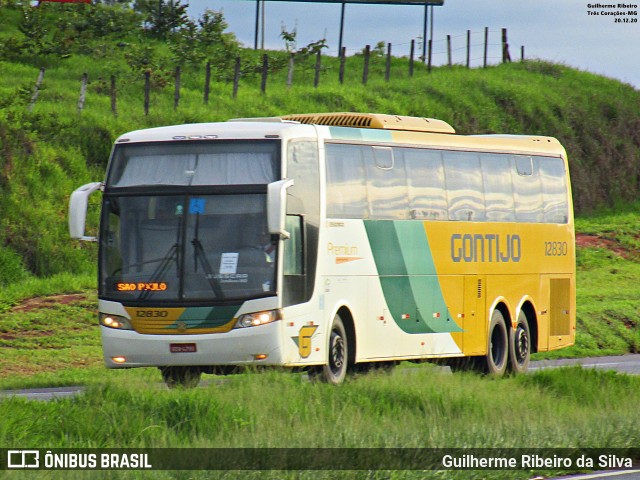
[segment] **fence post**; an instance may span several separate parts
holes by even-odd
[[[451,35],[447,35],[447,52],[448,66],[451,67],[452,65],[452,61],[451,42]]]
[[[428,44],[428,70],[429,74],[431,72],[432,62],[432,45],[433,41],[429,39]]]
[[[342,85],[344,81],[345,62],[346,60],[346,47],[343,46],[340,53],[340,59],[339,76],[339,80]]]
[[[180,99],[181,77],[181,67],[177,66],[175,70],[175,78],[174,101],[174,111],[178,109]]]
[[[366,85],[368,80],[368,75],[370,56],[370,45],[366,45],[365,47],[364,56],[364,62],[363,75],[362,82],[365,86]]]
[[[467,30],[467,47],[466,66],[468,68],[470,68],[470,57],[471,37],[471,31],[469,30]]]
[[[148,69],[144,74],[145,78],[144,93],[144,113],[146,117],[149,114],[150,100],[150,72]]]
[[[388,42],[387,47],[386,63],[385,76],[385,82],[389,82],[390,78],[391,60],[391,52],[392,44]]]
[[[524,62],[525,60],[525,46],[521,46],[521,62]]]
[[[288,70],[286,84],[287,88],[290,88],[292,84],[293,80],[294,62],[294,55],[295,54],[291,53],[289,58],[288,65]]]
[[[210,90],[211,70],[211,65],[209,60],[206,64],[205,71],[204,97],[203,99],[205,105],[208,105],[209,99]]]
[[[111,108],[112,114],[117,117],[117,102],[116,83],[116,79],[115,75],[111,75],[110,80],[110,90]]]
[[[261,90],[262,94],[266,94],[266,90],[268,71],[268,55],[265,53],[263,56],[262,76],[261,83]]]
[[[317,53],[316,58],[315,69],[314,84],[314,88],[317,88],[319,84],[320,73],[321,69],[321,50],[318,50]]]
[[[39,90],[45,75],[45,69],[44,67],[40,68],[40,69],[39,73],[34,90],[30,103],[28,107],[28,111],[31,112],[38,98],[39,94]]]
[[[511,62],[511,58],[509,52],[509,47],[507,39],[507,29],[503,27],[502,32],[502,41],[503,59],[503,63]]]
[[[239,85],[240,69],[241,65],[241,61],[240,57],[236,57],[234,72],[233,91],[232,97],[235,99],[237,96]]]
[[[414,63],[415,45],[415,41],[413,38],[411,41],[410,53],[409,66],[409,76],[412,77],[414,72]]]
[[[487,67],[488,49],[488,35],[489,31],[488,27],[485,27],[484,44],[484,54],[483,67],[485,68]]]
[[[77,107],[79,114],[84,109],[84,105],[86,96],[86,92],[88,80],[88,73],[84,72],[82,76],[80,94]]]

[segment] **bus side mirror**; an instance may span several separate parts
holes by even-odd
[[[269,233],[277,235],[284,239],[289,238],[289,234],[285,229],[285,218],[286,190],[294,184],[294,179],[285,179],[268,184],[267,197],[267,220]]]
[[[84,185],[77,189],[71,194],[69,206],[69,230],[71,238],[87,241],[97,241],[97,237],[85,236],[85,231],[86,215],[89,196],[94,192],[102,188],[103,184],[100,182],[94,182]]]

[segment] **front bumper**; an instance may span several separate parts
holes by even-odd
[[[109,368],[124,368],[158,366],[201,366],[224,365],[284,365],[281,341],[281,322],[277,321],[266,325],[232,330],[226,333],[191,335],[160,335],[140,334],[131,330],[119,330],[101,326],[101,330],[105,365]],[[184,345],[183,350],[196,350],[192,351],[171,352],[171,345]],[[113,361],[114,358],[125,359],[119,362]],[[267,355],[262,359],[256,359],[262,355]]]

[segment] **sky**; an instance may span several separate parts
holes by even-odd
[[[452,36],[452,55],[454,63],[466,63],[467,30],[471,30],[471,53],[472,65],[477,66],[482,63],[485,26],[489,28],[489,57],[492,62],[498,62],[500,57],[501,28],[507,28],[511,58],[520,59],[521,46],[525,46],[525,57],[553,61],[620,80],[640,89],[640,0],[628,0],[636,8],[626,9],[592,7],[596,5],[618,5],[618,0],[445,0],[444,6],[434,6],[433,53],[433,65],[446,63],[446,35]],[[409,5],[392,6],[347,4],[343,44],[347,49],[347,55],[360,51],[369,43],[373,48],[379,41],[392,44],[392,54],[408,57],[412,38],[420,45],[423,29],[424,7]],[[341,6],[337,4],[278,1],[266,1],[264,44],[266,49],[284,49],[284,42],[280,36],[283,27],[288,31],[296,30],[298,48],[326,37],[329,55],[337,55]],[[231,31],[247,47],[254,47],[256,0],[190,0],[190,14],[197,18],[206,8],[222,11]],[[634,12],[638,14],[625,16],[601,15],[602,11],[613,12]]]

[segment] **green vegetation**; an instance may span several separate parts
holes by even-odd
[[[640,378],[575,368],[491,380],[471,374],[447,375],[432,367],[395,369],[391,374],[377,373],[355,378],[339,388],[310,382],[304,376],[273,371],[229,377],[194,390],[169,390],[157,383],[120,372],[92,382],[85,393],[74,398],[45,403],[13,398],[1,400],[3,411],[9,413],[0,425],[0,445],[45,445],[49,448],[118,447],[327,447],[331,448],[384,447],[446,447],[541,448],[559,446],[573,448],[628,448],[637,446],[640,439],[637,424],[640,419],[637,403],[640,398]],[[534,472],[483,472],[482,478],[532,478]],[[397,478],[425,478],[424,472],[399,472]],[[446,478],[469,478],[469,472],[451,472]],[[506,414],[507,405],[517,406],[517,414]],[[300,478],[292,473],[283,478]],[[364,472],[356,478],[370,478]]]
[[[625,205],[618,205],[614,208],[601,209],[592,215],[579,217],[576,221],[576,229],[578,238],[577,265],[578,276],[577,287],[577,307],[578,325],[576,346],[569,349],[564,353],[578,356],[600,354],[640,353],[640,307],[637,302],[638,292],[636,281],[640,276],[640,247],[638,237],[640,230],[640,219],[636,213],[640,205],[636,202]],[[554,356],[563,355],[559,351]]]

